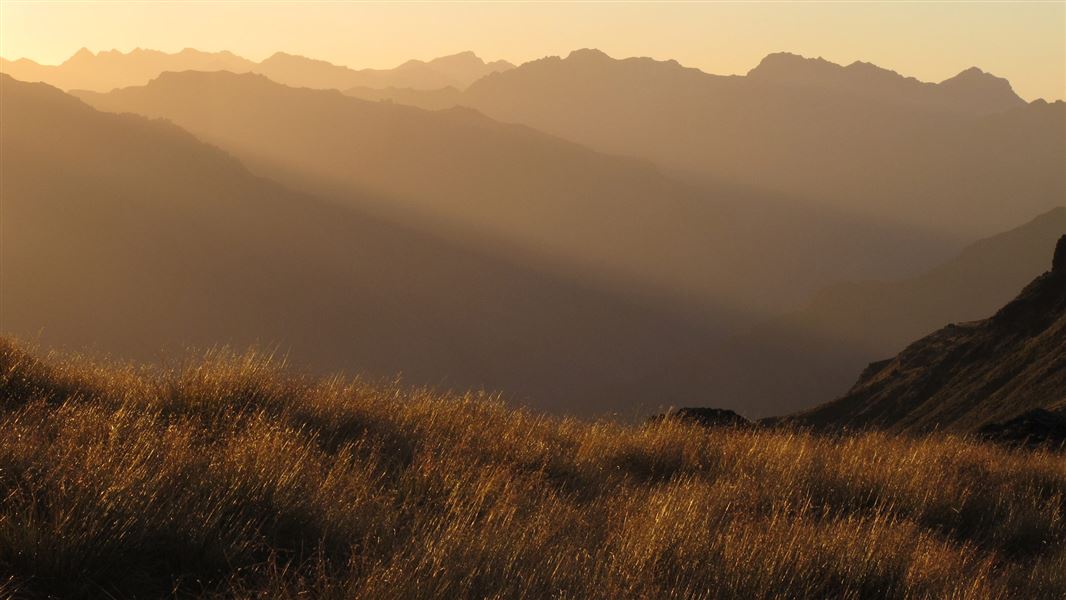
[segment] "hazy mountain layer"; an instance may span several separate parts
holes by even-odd
[[[348,89],[352,87],[379,88],[393,87],[426,90],[449,87],[464,88],[477,79],[488,74],[514,68],[507,61],[495,61],[487,63],[469,51],[428,61],[410,60],[392,69],[368,69],[356,70],[322,61],[279,52],[259,63],[225,52],[204,52],[189,48],[173,54],[139,48],[125,54],[116,50],[94,53],[84,48],[60,65],[41,65],[29,59],[11,61],[0,58],[0,71],[23,81],[42,81],[66,90],[79,89],[104,92],[119,87],[144,84],[166,71],[227,71],[237,73],[255,72],[263,74],[278,82],[300,87]]]
[[[784,52],[769,55],[746,75],[750,80],[801,88],[814,88],[863,98],[869,101],[975,114],[990,114],[1024,106],[1026,102],[1015,93],[1008,81],[972,67],[940,83],[923,82],[870,63],[857,61],[847,66],[842,66],[820,58],[811,59]]]
[[[770,55],[746,76],[715,76],[671,62],[637,57],[618,61],[596,50],[579,50],[565,58],[549,57],[476,81],[455,101],[499,120],[524,124],[608,152],[647,158],[664,167],[691,172],[694,176],[763,187],[885,220],[910,224],[963,240],[990,235],[1058,205],[1066,195],[1066,103],[1022,102],[1004,80],[972,68],[939,84],[923,83],[866,63],[842,66],[787,54]],[[435,92],[424,104],[439,108],[442,98]],[[393,99],[410,103],[415,95],[407,92]]]
[[[236,160],[167,122],[100,112],[44,84],[24,84],[4,76],[1,88],[3,108],[4,203],[0,322],[4,333],[54,346],[153,360],[182,355],[184,346],[258,343],[292,353],[299,365],[319,371],[343,370],[387,377],[401,372],[410,383],[497,390],[537,408],[585,414],[619,410],[644,412],[654,406],[680,402],[689,390],[680,389],[672,376],[681,360],[710,345],[712,338],[696,323],[681,320],[638,302],[509,262],[497,249],[463,246],[286,189],[248,173]]]
[[[476,80],[486,75],[515,68],[510,62],[500,60],[486,63],[471,51],[439,58],[430,61],[410,60],[392,69],[368,69],[356,70],[322,61],[284,53],[277,53],[258,64],[250,71],[262,74],[277,82],[298,87],[308,87],[322,89],[346,89],[357,87],[374,89],[395,88],[418,90],[433,90],[450,87],[460,89],[465,88]]]
[[[1007,420],[1032,409],[1058,407],[1066,397],[1066,235],[1058,242],[1052,270],[1035,279],[1019,296],[987,320],[950,325],[910,345],[895,358],[871,364],[846,396],[791,418],[787,422],[818,427],[885,428],[908,431],[971,430],[988,423]]]
[[[912,341],[942,327],[944,323],[975,320],[989,316],[1016,295],[1018,290],[1047,268],[1047,259],[1059,238],[1066,233],[1066,208],[1059,207],[1014,230],[972,244],[951,260],[919,276],[903,280],[855,282],[835,285],[822,291],[803,309],[770,321],[728,342],[707,365],[714,381],[713,388],[729,401],[722,405],[744,410],[753,417],[803,409],[844,393],[867,363],[896,354]]]
[[[171,54],[154,50],[138,48],[126,54],[115,50],[94,53],[83,48],[59,65],[42,65],[28,59],[10,61],[0,57],[0,71],[22,81],[33,82],[44,82],[66,90],[77,89],[108,91],[115,88],[146,83],[163,71],[184,70],[248,72],[255,66],[254,62],[227,52],[205,52],[190,48]]]
[[[164,117],[234,153],[260,173],[299,188],[332,193],[340,200],[353,189],[381,197],[374,210],[404,211],[401,218],[432,221],[436,227],[510,246],[516,253],[554,264],[575,276],[667,297],[681,308],[709,317],[715,326],[728,327],[796,304],[813,290],[838,279],[878,277],[924,266],[949,244],[919,230],[905,229],[831,210],[813,209],[790,198],[729,186],[693,186],[670,179],[645,162],[607,156],[524,127],[500,124],[468,109],[428,112],[410,107],[357,100],[336,92],[288,88],[252,74],[166,73],[148,85],[83,97],[98,108]],[[368,202],[367,194],[360,193],[356,201]]]
[[[462,91],[453,87],[446,87],[434,90],[421,90],[409,88],[399,88],[395,87],[377,88],[358,86],[344,90],[346,95],[365,100],[391,102],[431,110],[442,110],[462,105],[464,96]]]

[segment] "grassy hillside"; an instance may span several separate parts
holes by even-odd
[[[35,598],[199,596],[368,598],[441,597],[818,597],[1059,598],[1066,593],[1066,456],[1010,452],[956,437],[896,438],[873,434],[844,439],[785,432],[705,431],[670,423],[644,428],[559,420],[506,409],[490,397],[446,397],[363,381],[311,380],[288,374],[263,356],[215,353],[165,371],[52,357],[40,360],[8,341],[0,351],[0,595]]]

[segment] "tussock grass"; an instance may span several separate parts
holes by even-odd
[[[357,380],[313,380],[291,375],[267,357],[216,352],[175,369],[157,370],[53,357],[38,359],[13,343],[0,345],[0,597],[15,597],[505,598],[524,597],[607,598],[1062,598],[1066,590],[1066,457],[1049,453],[1009,451],[957,437],[898,438],[875,434],[835,438],[785,431],[705,430],[672,422],[643,427],[561,420],[507,408],[495,398],[481,395],[444,395]]]

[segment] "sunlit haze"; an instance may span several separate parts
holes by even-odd
[[[427,59],[471,49],[487,60],[506,59],[516,64],[549,55],[565,55],[575,48],[596,47],[615,57],[642,56],[673,60],[716,74],[745,73],[769,52],[786,51],[846,64],[860,59],[927,81],[942,81],[973,65],[1009,80],[1024,99],[1062,99],[1066,94],[1066,4],[1060,2],[708,3],[473,3],[245,2],[27,2],[0,1],[0,55],[7,59],[28,58],[46,64],[59,64],[83,46],[93,51],[142,47],[172,52],[188,47],[211,51],[228,50],[257,61],[281,50],[354,67],[391,67],[411,58]]]
[[[883,0],[49,1],[0,1],[0,599],[183,598],[589,599],[951,598],[955,600],[1066,599],[1066,1]]]

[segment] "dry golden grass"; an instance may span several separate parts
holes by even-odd
[[[1066,457],[1048,453],[1011,452],[955,437],[896,438],[875,434],[832,439],[793,432],[709,431],[671,423],[642,427],[555,419],[506,408],[492,397],[438,395],[387,384],[294,378],[262,356],[216,353],[174,370],[151,370],[50,357],[41,361],[6,341],[0,353],[0,597],[234,597],[411,598],[415,597],[718,598],[1061,598],[1066,596]]]

